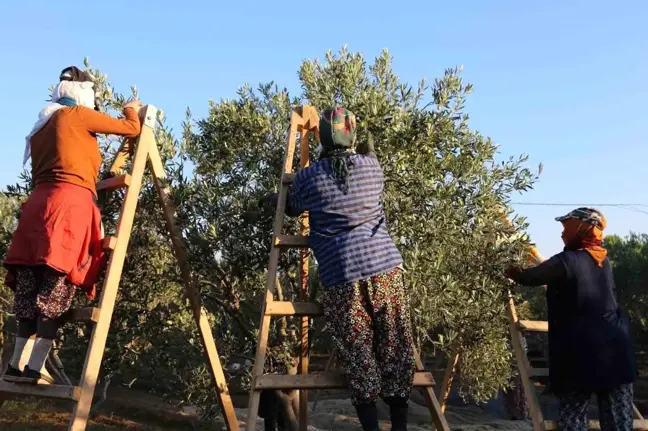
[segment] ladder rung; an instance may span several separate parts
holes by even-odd
[[[539,321],[521,320],[518,322],[518,326],[521,331],[532,332],[548,332],[548,321]]]
[[[117,238],[112,236],[107,237],[103,238],[102,243],[102,249],[107,250],[111,251],[115,249]]]
[[[344,374],[334,373],[317,373],[319,374],[297,375],[276,375],[270,374],[257,377],[255,387],[256,390],[274,389],[343,389],[347,387],[347,382]],[[414,378],[414,386],[419,387],[431,387],[435,384],[433,376],[430,372],[416,372]]]
[[[274,301],[266,303],[265,315],[274,316],[319,316],[323,315],[323,309],[319,304],[310,302],[300,302],[278,301]]]
[[[534,377],[548,377],[549,375],[549,369],[547,368],[532,368],[531,371],[531,376]]]
[[[635,419],[633,422],[633,430],[648,430],[648,420],[639,420]],[[552,421],[546,420],[548,421],[544,421],[545,431],[557,431],[558,429],[557,421]],[[601,429],[599,420],[588,420],[588,430],[599,430]]]
[[[131,182],[131,176],[128,174],[124,174],[122,175],[106,179],[99,182],[96,187],[97,191],[108,190],[113,190],[121,188],[124,188],[129,186]]]
[[[78,401],[80,393],[80,389],[75,386],[43,384],[17,383],[13,383],[0,380],[0,393],[25,396],[31,396],[47,398],[52,398]]]
[[[304,248],[308,248],[308,236],[290,235],[278,235],[275,239],[274,245],[277,247],[281,247],[284,248],[289,247]]]
[[[296,175],[297,174],[291,173],[284,173],[282,177],[282,184],[288,185],[292,184]]]
[[[100,309],[95,307],[83,307],[85,308],[71,309],[61,317],[66,321],[71,322],[75,322],[96,323],[98,320],[100,312]]]

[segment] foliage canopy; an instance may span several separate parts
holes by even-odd
[[[237,98],[210,103],[207,117],[193,120],[188,109],[181,139],[177,140],[159,117],[158,141],[170,178],[193,265],[224,359],[236,354],[253,356],[272,229],[272,215],[257,208],[258,198],[278,187],[291,105],[310,104],[320,109],[340,103],[360,116],[359,146],[373,139],[386,179],[384,199],[390,231],[404,257],[417,337],[424,348],[448,351],[458,342],[463,351],[462,393],[483,402],[508,383],[512,367],[504,309],[509,283],[503,275],[503,268],[521,255],[525,245],[525,220],[515,218],[511,227],[501,217],[510,215],[509,200],[513,193],[527,191],[538,177],[526,165],[526,156],[497,161],[497,145],[471,128],[464,104],[473,87],[462,82],[459,68],[449,69],[430,85],[423,80],[415,87],[401,81],[391,68],[392,60],[386,50],[368,65],[363,55],[342,49],[336,56],[329,52],[323,60],[304,60],[298,72],[302,93],[294,97],[272,82],[238,89]],[[214,412],[215,400],[203,361],[200,344],[183,296],[180,281],[153,187],[145,185],[138,210],[106,353],[104,376],[131,383],[133,379],[166,383],[151,388],[203,406],[207,413]],[[29,178],[24,177],[22,187],[0,196],[1,224],[0,251],[6,250],[18,200],[29,190]],[[277,320],[272,340],[274,357],[270,366],[285,366],[295,339],[291,320]],[[288,301],[296,294],[296,252],[283,253],[278,276],[281,296]],[[66,328],[63,354],[71,362],[81,363],[88,336],[81,328]],[[104,109],[115,114],[126,100],[109,85],[106,76],[86,65],[102,89]],[[106,198],[103,212],[107,233],[113,229],[120,203],[118,195]],[[116,143],[111,138],[100,142],[107,166]],[[316,348],[327,348],[327,338],[315,326]],[[315,293],[318,287],[316,277],[310,282]],[[288,223],[288,229],[296,229],[294,219]],[[185,164],[194,168],[187,177]]]

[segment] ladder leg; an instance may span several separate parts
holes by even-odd
[[[110,168],[109,172],[112,174],[117,175],[121,174],[127,161],[133,144],[131,140],[127,139],[124,139],[118,150],[114,160]]]
[[[436,396],[432,387],[425,387],[422,392],[428,404],[428,406],[432,419],[433,424],[437,431],[451,431],[442,411]],[[414,345],[415,365],[416,371],[424,371],[424,366],[417,349]]]
[[[633,415],[634,419],[642,420],[644,419],[642,415],[634,403],[633,401]]]
[[[288,188],[282,183],[279,194],[275,217],[273,241],[269,257],[266,294],[262,308],[262,316],[253,369],[248,408],[247,425],[246,430],[255,431],[256,420],[258,416],[261,392],[256,387],[257,379],[263,375],[270,327],[270,315],[266,315],[267,304],[273,302],[280,249],[275,246],[275,240],[282,233]],[[297,133],[297,125],[300,124],[301,118],[297,113],[293,111],[288,132],[286,151],[282,174],[291,173]]]
[[[253,371],[248,409],[247,423],[246,427],[247,431],[255,431],[259,408],[261,392],[255,389],[257,377],[263,375],[268,336],[270,327],[270,316],[263,315],[259,336],[259,341],[257,347],[256,356]],[[270,300],[272,300],[271,293],[270,295]]]
[[[509,327],[511,339],[511,344],[513,345],[515,356],[518,366],[523,387],[528,404],[534,431],[544,431],[545,429],[543,416],[535,388],[531,380],[530,366],[521,342],[517,315],[512,297],[510,297],[507,309],[509,320]]]
[[[300,358],[299,365],[299,374],[306,375],[308,374],[309,359],[309,345],[308,341],[309,321],[308,317],[302,317],[301,334]],[[302,388],[299,392],[299,427],[300,431],[307,431],[308,425],[308,390]]]
[[[233,403],[228,389],[227,382],[207,315],[203,307],[199,289],[196,285],[192,277],[186,249],[181,230],[177,223],[175,216],[176,211],[169,187],[165,186],[166,174],[156,145],[150,147],[149,156],[150,166],[154,182],[162,207],[168,231],[171,235],[171,241],[177,261],[179,265],[186,293],[199,331],[212,378],[223,413],[226,425],[228,431],[239,431],[239,425]]]
[[[69,431],[85,431],[90,411],[104,350],[111,318],[112,314],[112,309],[109,316],[105,310],[101,315],[96,327],[93,329],[90,343],[90,347],[87,353],[85,363],[80,382],[81,395],[73,410],[71,421],[68,428]]]
[[[239,431],[239,426],[234,407],[228,388],[226,379],[223,370],[211,330],[208,318],[205,311],[201,307],[197,321],[198,326],[210,369],[211,374],[217,390],[217,395],[222,408],[226,426],[228,431]]]
[[[247,431],[255,431],[259,408],[261,392],[256,389],[257,378],[263,375],[271,320],[271,316],[266,314],[266,308],[268,304],[274,301],[274,294],[276,279],[276,272],[278,264],[280,250],[273,245],[270,253],[269,266],[267,280],[267,287],[264,302],[262,309],[262,317],[253,369],[248,408],[247,425],[246,427]],[[280,197],[285,203],[286,195],[286,191],[284,187],[280,193]],[[279,219],[279,229],[274,229],[279,231],[283,220]],[[282,207],[277,210],[283,212]]]
[[[310,348],[309,338],[310,318],[304,315],[301,319],[301,339],[299,369],[299,374],[305,375],[308,374]],[[302,249],[300,252],[299,264],[300,282],[300,301],[308,301],[309,279],[309,249]],[[300,431],[307,431],[308,423],[308,391],[304,389],[299,391],[299,427]],[[309,166],[309,133],[308,129],[302,129],[300,143],[300,167],[303,168]],[[304,213],[300,218],[300,235],[307,236],[309,232],[309,219],[308,213]]]
[[[126,193],[119,220],[116,234],[117,238],[117,243],[108,263],[108,268],[101,294],[99,319],[93,329],[89,347],[86,356],[80,383],[80,397],[74,408],[68,431],[81,431],[85,430],[104,351],[109,328],[114,308],[127,248],[129,240],[149,149],[154,142],[154,133],[152,127],[143,127],[139,138],[135,157],[133,161],[132,176],[132,182]]]

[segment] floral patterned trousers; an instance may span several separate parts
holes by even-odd
[[[389,272],[363,280],[340,285],[323,288],[320,300],[323,306],[326,323],[332,334],[336,344],[341,365],[345,370],[354,406],[375,403],[379,395],[386,400],[394,399],[408,400],[412,387],[415,363],[409,305],[402,270],[397,268]]]
[[[14,299],[15,303],[14,307],[17,318],[23,320],[34,320],[40,315],[50,319],[57,319],[69,310],[77,288],[68,282],[65,275],[45,266],[39,267],[20,267],[15,269],[16,286]]]
[[[601,431],[631,431],[633,427],[633,384],[624,384],[610,391],[597,392],[597,397]],[[586,431],[588,427],[587,411],[591,393],[587,392],[572,392],[563,394],[558,394],[560,402],[559,415],[559,429],[567,431]]]

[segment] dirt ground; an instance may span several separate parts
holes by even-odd
[[[221,424],[212,424],[201,422],[193,415],[170,414],[162,411],[154,412],[145,412],[139,409],[119,407],[113,404],[105,407],[91,420],[87,427],[88,431],[111,430],[144,430],[148,431],[224,429]],[[17,402],[12,401],[5,404],[0,415],[0,428],[4,430],[26,431],[37,430],[66,430],[68,424],[71,406],[67,407],[63,404],[46,401]],[[353,407],[347,398],[337,400],[323,400],[319,402],[316,410],[309,415],[309,431],[318,431],[333,430],[348,431],[360,429]],[[531,430],[530,426],[524,422],[507,421],[495,418],[476,406],[466,406],[460,407],[450,406],[446,416],[453,430],[475,431],[480,430]],[[412,403],[410,415],[410,431],[430,430],[429,415],[426,408]],[[389,430],[390,426],[384,409],[381,416],[381,430]],[[242,426],[246,424],[246,409],[237,409],[237,415]],[[257,420],[257,431],[263,431],[262,420]]]
[[[194,411],[178,408],[150,395],[125,390],[118,396],[112,395],[91,420],[88,426],[88,431],[111,430],[137,430],[148,431],[225,429],[220,422],[210,423],[201,420]],[[35,430],[67,430],[72,404],[45,400],[22,400],[20,401],[7,401],[0,412],[0,429],[28,431]],[[462,405],[461,400],[452,398],[445,415],[452,430],[475,431],[508,430],[530,431],[532,428],[527,421],[507,421],[501,400],[493,400],[485,405]],[[311,402],[309,416],[309,431],[348,431],[360,429],[354,410],[349,399],[327,397],[318,401],[315,411]],[[409,430],[414,431],[431,430],[430,417],[427,408],[412,401],[410,407]],[[386,406],[380,405],[381,431],[388,431],[390,428]],[[245,408],[237,408],[237,414],[241,427],[247,423]],[[544,410],[556,410],[551,408],[551,401],[543,398]],[[263,431],[262,421],[257,420],[257,431]],[[412,399],[421,402],[416,396]]]
[[[148,431],[225,429],[221,423],[210,423],[201,420],[195,411],[172,405],[159,398],[143,393],[121,388],[115,388],[109,392],[108,400],[98,410],[88,425],[88,430],[137,430]],[[45,400],[24,399],[5,402],[0,411],[0,429],[28,431],[35,430],[66,430],[72,407],[70,403]],[[533,429],[527,421],[508,421],[501,397],[483,405],[465,404],[454,392],[449,399],[446,416],[452,430],[463,431],[515,430],[524,431]],[[360,429],[353,407],[343,392],[321,392],[315,411],[311,401],[309,415],[310,431],[348,431]],[[644,416],[648,416],[648,353],[639,351],[637,356],[640,373],[639,381],[635,384],[635,403]],[[410,431],[431,430],[429,414],[419,394],[413,394],[410,410]],[[555,419],[557,412],[556,399],[540,396],[546,419]],[[388,413],[386,406],[380,405],[381,430],[389,430]],[[246,424],[246,410],[240,402],[237,414],[241,425]],[[597,415],[594,403],[590,408],[593,420]],[[262,420],[257,421],[257,430],[262,431]]]

